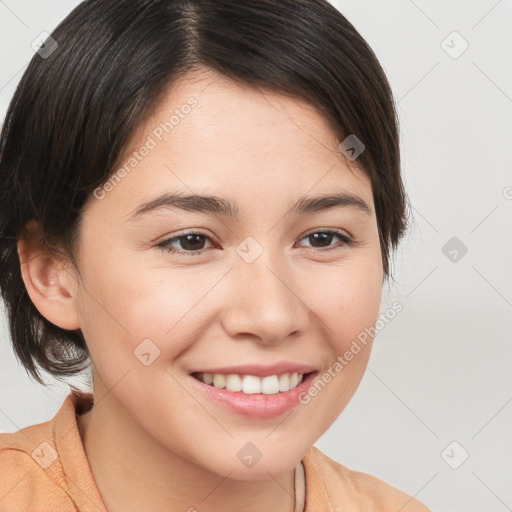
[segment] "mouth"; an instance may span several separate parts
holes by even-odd
[[[279,416],[289,411],[300,404],[299,398],[311,385],[315,377],[319,372],[315,370],[307,373],[294,372],[269,375],[262,377],[246,374],[215,374],[199,372],[190,373],[192,388],[213,404],[226,410],[252,418],[267,419]]]
[[[233,374],[214,374],[210,373],[194,372],[191,375],[200,382],[218,389],[225,389],[232,392],[239,392],[245,394],[264,394],[269,395],[287,392],[297,387],[303,380],[307,376],[315,372],[304,373],[292,372],[277,374],[261,377],[253,375]]]

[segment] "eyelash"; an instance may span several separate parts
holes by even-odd
[[[212,242],[214,241],[208,236],[200,232],[190,232],[164,240],[155,246],[169,253],[185,254],[191,256],[200,255],[207,249],[203,249],[194,251],[188,251],[177,249],[171,243],[184,239],[188,236],[193,235],[198,235],[203,237]],[[341,244],[333,247],[329,247],[325,249],[311,248],[312,251],[319,253],[328,251],[345,246],[351,248],[354,244],[354,240],[353,240],[342,232],[335,230],[326,230],[319,230],[306,234],[302,239],[308,238],[315,234],[320,233],[337,236],[341,240]]]

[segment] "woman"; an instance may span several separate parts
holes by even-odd
[[[390,276],[389,257],[406,229],[406,201],[400,174],[397,121],[389,84],[374,54],[352,25],[325,0],[152,0],[90,0],[79,5],[52,34],[29,65],[11,103],[0,141],[0,178],[7,186],[2,192],[2,294],[6,303],[15,353],[30,373],[42,384],[39,367],[62,379],[92,365],[93,395],[73,389],[52,421],[0,436],[3,473],[1,491],[3,510],[264,511],[429,510],[416,500],[375,477],[343,467],[313,446],[346,406],[362,378],[371,348],[371,337],[347,360],[353,342],[377,320],[383,281]]]

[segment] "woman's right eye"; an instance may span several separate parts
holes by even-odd
[[[201,239],[212,241],[212,239],[206,235],[201,233],[192,232],[173,237],[165,240],[155,246],[169,252],[191,255],[200,255],[203,251],[203,244]],[[177,243],[181,245],[182,249],[176,248]]]

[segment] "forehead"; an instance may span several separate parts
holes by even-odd
[[[168,88],[151,114],[134,132],[117,166],[126,170],[121,184],[109,193],[109,200],[124,194],[124,199],[133,202],[146,193],[153,195],[166,189],[189,194],[207,191],[220,196],[232,193],[239,197],[255,195],[270,201],[284,195],[298,198],[316,187],[320,193],[341,186],[348,192],[364,194],[368,203],[372,201],[368,177],[353,163],[348,162],[338,149],[339,141],[324,119],[312,105],[300,100],[235,82],[224,76],[207,70],[187,74]]]
[[[290,160],[299,158],[305,154],[332,152],[340,161],[344,160],[338,147],[340,141],[325,119],[314,106],[300,99],[235,81],[226,76],[205,68],[201,68],[183,76],[169,86],[149,117],[137,128],[126,146],[124,156],[128,155],[150,136],[161,146],[172,150],[173,154],[188,152],[193,148],[199,153],[207,149],[210,155],[220,155],[232,157],[240,152],[247,159],[253,156],[264,162],[266,156],[271,159],[283,154]],[[172,140],[172,149],[165,144]]]

